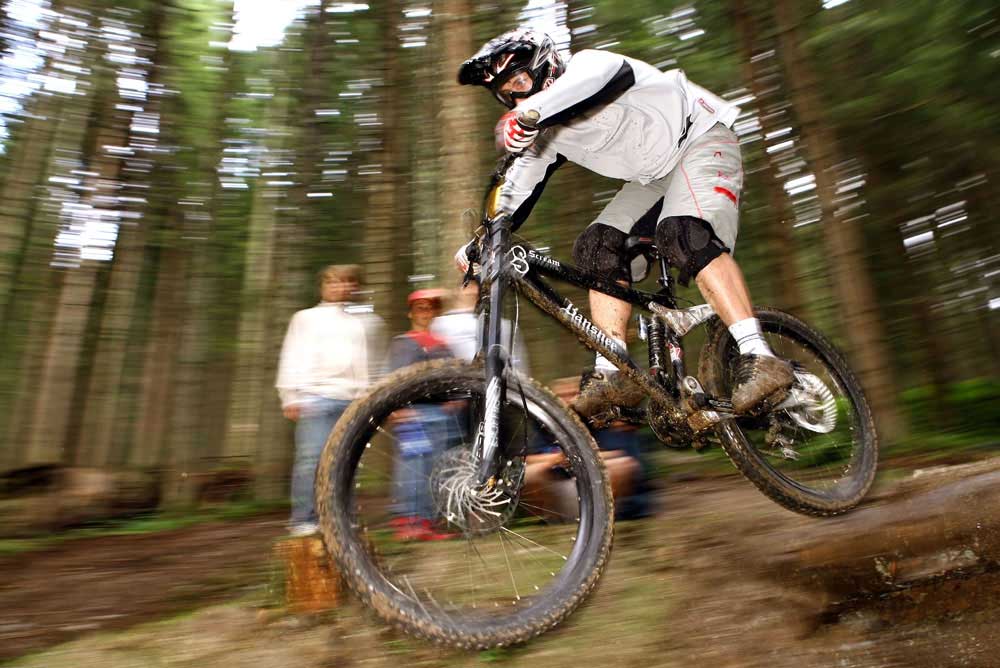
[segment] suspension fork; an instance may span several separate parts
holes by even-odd
[[[506,396],[506,368],[509,362],[509,353],[502,344],[502,321],[504,297],[508,286],[507,262],[506,255],[510,247],[511,225],[509,217],[503,216],[492,225],[490,231],[488,258],[484,268],[489,288],[488,308],[484,327],[485,373],[486,393],[482,413],[480,438],[476,448],[478,461],[477,484],[486,488],[492,487],[497,470],[496,463],[499,446],[501,415]]]

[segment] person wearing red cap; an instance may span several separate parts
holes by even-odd
[[[434,509],[428,486],[435,456],[448,447],[455,433],[450,424],[455,420],[440,404],[415,404],[395,415],[394,433],[398,442],[399,451],[394,473],[394,483],[396,487],[396,517],[392,522],[398,540],[434,540],[448,538],[450,534],[436,531],[432,523]],[[389,372],[420,362],[449,358],[452,354],[446,340],[429,331],[431,323],[441,312],[443,291],[436,289],[419,289],[408,295],[408,314],[411,324],[410,330],[393,338],[390,348],[388,368]]]
[[[410,330],[393,338],[389,352],[388,371],[394,371],[405,366],[419,362],[450,357],[450,352],[446,341],[431,332],[430,327],[432,320],[440,314],[443,292],[437,289],[422,289],[411,292],[408,298],[408,314],[411,324]]]

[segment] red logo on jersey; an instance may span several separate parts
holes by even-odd
[[[697,101],[700,105],[710,113],[714,114],[716,112],[715,111],[710,105],[705,102],[703,98],[699,98]]]

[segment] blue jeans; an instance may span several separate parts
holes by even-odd
[[[652,500],[652,490],[649,485],[640,445],[638,432],[634,430],[612,427],[595,432],[594,436],[601,450],[611,451],[618,450],[635,459],[640,464],[640,473],[633,492],[630,496],[617,499],[615,503],[616,519],[622,520],[643,518],[653,514]]]
[[[437,456],[451,445],[459,435],[455,418],[437,405],[414,405],[413,409],[418,417],[397,425],[394,430],[398,450],[394,473],[395,496],[397,501],[395,510],[398,515],[431,519],[435,515],[430,490],[430,478]]]
[[[317,521],[314,490],[316,471],[320,455],[332,429],[350,402],[346,400],[336,400],[312,395],[302,405],[299,419],[296,424],[295,434],[296,450],[291,483],[291,500],[292,504],[291,523],[295,525]]]

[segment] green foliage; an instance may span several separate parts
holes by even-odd
[[[941,406],[933,387],[926,386],[910,388],[901,394],[915,431],[927,433],[960,433],[980,442],[988,441],[1000,446],[1000,381],[996,378],[974,378],[952,384],[947,388]],[[943,425],[940,420],[942,415],[949,416]]]

